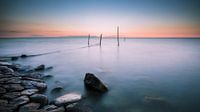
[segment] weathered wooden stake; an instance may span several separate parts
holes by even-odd
[[[119,47],[119,26],[117,26],[117,40],[118,44],[117,44]]]
[[[88,48],[90,45],[90,33],[88,36]]]
[[[101,47],[102,35],[101,33],[100,38],[100,47]]]

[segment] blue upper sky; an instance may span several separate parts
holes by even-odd
[[[200,0],[0,0],[0,25],[4,27],[0,27],[0,36],[14,35],[23,36],[28,35],[26,36],[36,35],[47,36],[54,35],[52,36],[75,35],[84,35],[88,33],[94,34],[94,35],[102,32],[106,35],[114,35],[115,31],[115,27],[119,25],[122,29],[122,34],[126,36],[151,36],[156,35],[161,36],[199,36],[200,27]]]

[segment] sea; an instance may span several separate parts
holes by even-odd
[[[23,65],[29,65],[34,68],[41,64],[45,64],[45,66],[52,66],[54,69],[44,72],[45,75],[52,75],[53,77],[45,79],[45,80],[48,85],[47,91],[45,93],[51,101],[60,96],[69,93],[80,93],[83,97],[81,103],[91,108],[95,112],[200,112],[200,39],[194,39],[190,38],[184,39],[171,38],[167,39],[149,38],[144,39],[138,38],[132,38],[120,39],[120,44],[118,47],[116,38],[103,38],[101,47],[99,44],[99,38],[90,38],[90,45],[89,47],[87,38],[77,37],[70,37],[66,38],[8,38],[0,39],[0,57],[7,56],[19,56],[23,54],[31,55],[47,53],[48,54],[43,55],[20,59],[10,62]],[[88,91],[85,87],[83,81],[86,73],[93,73],[104,83],[108,86],[108,92],[101,94]],[[59,86],[63,88],[63,91],[56,93],[52,93],[52,89]]]

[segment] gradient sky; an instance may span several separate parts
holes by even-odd
[[[127,37],[200,37],[200,0],[0,0],[0,37],[42,37],[69,36],[73,36],[88,35],[89,33],[92,35],[100,35],[102,32],[104,36],[116,36],[116,27],[120,25],[120,35]]]

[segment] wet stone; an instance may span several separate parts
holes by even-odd
[[[16,91],[20,91],[24,89],[24,87],[19,84],[9,84],[5,86],[4,86],[7,90],[11,92]]]
[[[0,87],[0,94],[2,94],[6,93],[6,89],[5,89],[2,87]]]
[[[53,110],[59,107],[56,106],[54,105],[47,105],[42,108],[47,111]]]
[[[30,101],[28,97],[26,96],[21,96],[19,97],[14,99],[9,103],[15,106],[17,108],[21,105],[28,103]]]
[[[6,82],[6,83],[19,84],[21,83],[21,77],[13,77],[12,79]]]
[[[38,92],[38,89],[27,89],[21,92],[22,95],[29,95],[27,96],[32,95]]]
[[[71,104],[67,106],[66,107],[66,111],[69,112],[92,112],[92,109],[87,106],[82,105],[78,104]]]
[[[0,62],[0,66],[11,66],[13,64],[6,62]]]
[[[30,73],[23,76],[25,77],[34,78],[38,79],[42,77],[43,74],[42,74],[38,72],[32,72],[34,73]]]
[[[19,112],[28,112],[32,111],[33,112],[33,111],[38,109],[40,106],[40,104],[38,103],[29,103],[27,104],[26,104],[22,106],[19,108]]]
[[[33,86],[37,88],[39,91],[43,91],[47,89],[47,84],[46,83],[38,82],[31,82]]]
[[[8,102],[7,100],[0,99],[0,106],[5,106],[9,103]]]
[[[7,78],[0,78],[0,83],[5,83],[13,78],[11,77]],[[5,76],[6,76],[6,75],[5,74]]]
[[[44,105],[48,104],[48,100],[47,96],[46,96],[42,94],[35,94],[31,96],[30,97],[30,98],[32,102],[41,103],[39,104]]]
[[[65,112],[65,108],[63,107],[60,107],[58,108],[47,112]]]
[[[23,75],[22,80],[34,81],[39,82],[45,82],[43,80],[39,79],[32,78],[30,77],[25,77],[27,76],[24,77]]]
[[[54,103],[56,104],[54,105],[63,105],[76,102],[81,100],[81,95],[76,93],[69,93],[67,94],[66,94],[55,99]]]
[[[20,92],[10,92],[5,94],[1,97],[2,99],[6,99],[10,100],[20,96],[21,95]]]
[[[3,74],[7,74],[5,75],[9,74],[13,74],[15,72],[10,68],[9,68],[6,66],[0,66],[0,73]]]
[[[43,64],[41,65],[40,65],[34,69],[37,71],[40,71],[45,69],[45,65]]]

